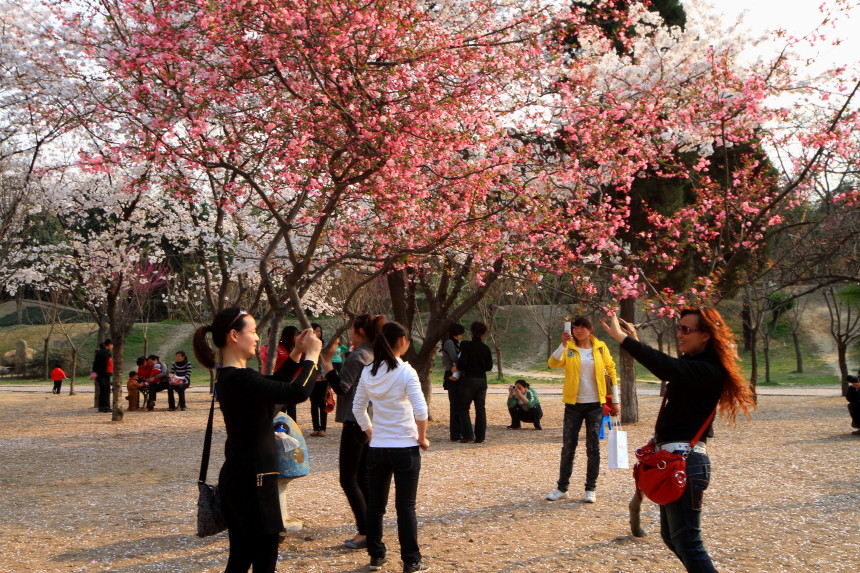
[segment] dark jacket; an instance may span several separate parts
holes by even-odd
[[[96,373],[98,377],[107,377],[111,374],[107,371],[109,362],[112,356],[110,351],[105,348],[99,348],[95,354],[92,371]]]
[[[667,381],[666,404],[655,426],[656,443],[677,442],[690,442],[710,414],[715,410],[723,389],[726,373],[716,354],[708,348],[704,352],[691,356],[685,354],[680,358],[671,357],[627,336],[620,346],[662,381]],[[705,443],[708,437],[714,436],[711,422],[699,442]]]
[[[304,361],[300,364],[288,359],[283,366],[270,377],[249,368],[224,367],[220,369],[215,387],[216,394],[226,427],[225,460],[219,475],[219,485],[229,528],[237,527],[248,534],[274,534],[283,530],[277,487],[277,463],[273,424],[276,403],[300,403],[308,398],[318,375],[317,365],[311,361]]]
[[[356,348],[348,354],[339,372],[332,370],[326,374],[326,380],[331,387],[334,393],[338,395],[335,413],[335,421],[340,423],[356,421],[352,411],[353,402],[357,385],[364,367],[373,361],[373,349],[371,344],[365,343]]]
[[[474,340],[462,342],[460,346],[460,356],[457,365],[459,371],[462,372],[461,380],[468,378],[474,378],[486,380],[486,372],[492,370],[493,366],[492,354],[488,346],[479,339],[472,339]]]

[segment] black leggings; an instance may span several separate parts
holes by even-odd
[[[356,422],[347,421],[343,423],[343,427],[340,446],[339,468],[340,476],[340,484],[347,498],[349,504],[354,514],[359,535],[366,535],[366,522],[368,490],[368,479],[367,460],[368,440],[367,435]]]
[[[275,573],[278,555],[279,534],[264,535],[258,534],[251,535],[243,534],[237,526],[228,530],[229,546],[229,555],[225,573],[247,573],[253,565],[253,573]]]
[[[311,408],[312,423],[314,431],[325,431],[327,426],[327,413],[325,409],[328,384],[324,379],[316,382],[312,390],[310,398]]]

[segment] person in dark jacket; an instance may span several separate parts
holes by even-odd
[[[113,370],[113,361],[111,351],[113,347],[113,343],[110,339],[106,339],[100,346],[95,355],[92,370],[95,375],[95,388],[97,393],[98,403],[98,411],[104,413],[111,412],[110,399],[110,387],[111,377]]]
[[[854,429],[851,435],[860,435],[860,371],[858,371],[858,376],[847,376],[848,386],[845,396],[848,402],[848,408],[851,419],[851,424]]]
[[[463,436],[459,443],[484,443],[486,436],[486,397],[488,384],[486,375],[493,367],[492,353],[487,345],[482,341],[488,329],[484,322],[474,321],[469,328],[473,340],[460,343],[460,357],[456,368],[462,373],[458,383],[459,389],[460,423]],[[475,406],[475,424],[473,429],[469,411],[473,401]]]
[[[334,369],[330,361],[331,356],[324,356],[324,367],[327,371],[326,381],[337,396],[335,412],[335,421],[343,424],[339,453],[339,477],[341,486],[356,520],[357,532],[353,537],[345,540],[344,545],[351,549],[361,549],[367,547],[366,530],[368,487],[367,456],[368,438],[355,419],[352,410],[357,385],[364,367],[373,361],[373,344],[385,321],[384,317],[364,314],[355,318],[350,336],[354,348],[347,356],[339,372]]]
[[[247,366],[247,361],[254,356],[259,339],[254,318],[241,308],[228,308],[218,313],[212,324],[198,327],[193,340],[194,353],[199,363],[210,370],[215,367],[215,355],[206,338],[207,333],[211,333],[214,345],[221,351],[221,366],[218,372],[215,391],[226,427],[225,462],[220,471],[218,485],[228,529],[229,555],[225,573],[246,573],[252,566],[254,573],[272,573],[276,569],[279,535],[284,529],[279,500],[276,447],[272,422],[277,404],[302,402],[308,398],[318,373],[317,362],[322,345],[309,329],[297,338],[293,353],[272,376],[265,376]]]
[[[326,403],[329,386],[324,376],[322,374],[318,379],[315,385],[310,398],[311,414],[313,429],[311,436],[320,437],[326,437],[327,421]],[[311,327],[318,338],[323,341],[325,347],[321,325],[312,322]],[[333,369],[334,365],[329,365]]]
[[[443,342],[441,351],[444,370],[443,381],[443,389],[447,391],[449,403],[449,440],[458,441],[464,437],[462,433],[460,417],[459,392],[459,380],[451,380],[453,372],[457,369],[457,364],[459,360],[460,345],[465,329],[458,321],[449,325],[449,337]]]
[[[713,436],[712,421],[699,441],[691,450],[690,443],[719,406],[721,413],[733,422],[739,409],[748,414],[755,405],[752,393],[740,371],[733,334],[715,308],[683,309],[677,326],[679,358],[674,358],[639,342],[633,325],[619,321],[614,314],[601,322],[609,336],[622,343],[621,347],[661,380],[667,381],[665,403],[655,425],[655,448],[687,455],[685,491],[678,500],[660,506],[662,540],[690,572],[716,572],[712,561],[704,545],[701,533],[701,514],[704,492],[709,485],[711,462],[707,454],[707,441]]]

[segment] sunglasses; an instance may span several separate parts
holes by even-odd
[[[239,309],[239,311],[236,316],[230,323],[228,326],[228,332],[233,326],[241,317],[249,314],[247,310],[243,309]]]
[[[684,335],[688,335],[693,332],[701,332],[701,329],[692,328],[688,326],[680,324],[676,324],[676,330]]]

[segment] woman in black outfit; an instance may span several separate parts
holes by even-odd
[[[485,404],[488,385],[487,381],[486,372],[493,368],[492,354],[488,346],[482,341],[488,330],[486,324],[476,321],[471,324],[470,329],[472,340],[461,343],[460,348],[460,355],[457,367],[461,374],[460,379],[457,383],[459,387],[460,425],[463,436],[459,443],[484,443],[486,435],[486,413]],[[475,419],[474,432],[469,413],[469,409],[473,401],[475,405]]]
[[[325,437],[327,425],[326,398],[329,386],[324,376],[319,376],[315,384],[310,399],[313,430],[310,436]],[[314,333],[322,342],[324,347],[325,345],[322,336],[322,326],[316,323],[312,323],[311,327]]]
[[[706,449],[707,438],[714,436],[711,423],[691,452],[689,444],[719,405],[721,413],[734,423],[739,407],[746,415],[754,405],[753,396],[740,372],[733,335],[718,312],[713,309],[684,309],[677,327],[680,358],[674,358],[639,342],[634,327],[612,315],[601,323],[608,334],[621,343],[621,347],[661,380],[667,381],[665,404],[655,426],[655,447],[678,453],[689,453],[686,464],[687,481],[685,490],[679,500],[660,506],[661,534],[664,542],[679,558],[689,572],[716,572],[702,539],[700,523],[703,495],[709,484],[711,464]]]
[[[352,411],[356,388],[364,367],[373,361],[373,344],[385,321],[385,317],[366,315],[355,317],[350,335],[350,340],[354,348],[347,356],[339,372],[335,371],[329,358],[324,357],[324,365],[327,370],[326,381],[338,396],[335,411],[335,421],[343,424],[339,454],[339,472],[340,484],[355,517],[357,532],[353,537],[345,540],[344,545],[351,549],[359,549],[367,547],[366,534],[366,521],[368,490],[367,451],[369,442],[367,436],[358,424]]]
[[[265,376],[245,365],[254,354],[259,339],[254,318],[241,308],[228,308],[218,313],[211,325],[198,327],[193,340],[194,352],[199,363],[210,369],[215,367],[215,356],[206,339],[206,334],[211,332],[214,344],[221,352],[221,367],[218,374],[215,390],[226,426],[225,461],[219,475],[219,488],[228,529],[230,549],[225,573],[246,573],[252,565],[254,573],[270,573],[275,571],[278,552],[279,534],[283,529],[278,493],[276,452],[272,420],[275,413],[275,404],[303,402],[309,396],[318,372],[316,364],[321,347],[320,342],[309,329],[298,336],[292,355],[272,376]],[[305,359],[299,363],[304,352]]]

